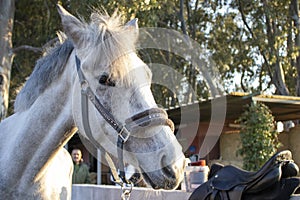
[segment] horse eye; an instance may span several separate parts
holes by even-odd
[[[99,80],[99,82],[100,84],[114,87],[115,86],[115,82],[109,79],[109,75],[107,73],[103,73],[105,74],[102,74]]]
[[[103,85],[106,85],[108,78],[109,77],[108,74],[104,73],[103,76],[102,74],[99,80],[99,83]]]

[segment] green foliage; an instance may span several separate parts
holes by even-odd
[[[278,138],[279,133],[275,129],[275,125],[274,118],[271,113],[268,107],[261,103],[257,102],[251,104],[248,108],[240,117],[237,121],[242,127],[240,131],[240,135],[242,146],[241,148],[237,150],[237,153],[243,156],[243,162],[245,170],[257,170],[275,153],[280,145]]]

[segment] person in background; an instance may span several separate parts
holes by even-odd
[[[74,149],[73,149],[71,154],[74,166],[74,168],[72,178],[72,183],[75,184],[81,184],[90,183],[89,166],[88,168],[87,164],[83,163],[82,154],[81,150],[76,148]]]

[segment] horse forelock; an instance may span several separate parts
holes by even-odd
[[[64,69],[65,64],[66,64],[71,53],[74,48],[72,43],[70,40],[66,40],[61,45],[60,43],[48,51],[48,53],[38,60],[32,73],[22,89],[17,96],[14,106],[14,111],[17,112],[23,111],[29,108],[33,104],[40,94],[44,92],[47,87],[53,82],[58,79],[62,73]]]
[[[91,15],[91,24],[90,24],[93,28],[92,34],[94,34],[94,39],[93,43],[96,44],[94,51],[91,55],[100,55],[98,56],[94,56],[94,66],[96,67],[100,66],[96,63],[106,63],[104,70],[109,73],[112,78],[118,80],[124,84],[129,85],[131,81],[128,75],[129,71],[131,70],[129,66],[132,64],[128,55],[133,52],[135,52],[137,36],[137,32],[123,25],[121,19],[122,17],[115,12],[110,17],[107,13],[95,12]]]

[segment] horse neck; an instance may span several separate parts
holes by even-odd
[[[5,156],[6,159],[2,160],[0,164],[4,162],[6,166],[19,166],[19,169],[15,169],[10,173],[6,171],[10,177],[13,173],[17,177],[22,177],[22,180],[29,183],[40,178],[38,177],[43,174],[44,169],[56,153],[70,138],[76,130],[72,115],[72,79],[75,79],[69,74],[74,74],[70,68],[73,67],[73,72],[75,67],[68,63],[62,75],[56,82],[51,84],[37,99],[34,103],[28,110],[15,114],[6,120],[4,127],[9,127],[4,134],[8,135],[13,135],[12,139],[6,138],[9,142],[5,146],[0,149],[0,153]],[[0,174],[4,166],[0,167]],[[8,179],[13,181],[13,178]],[[1,138],[3,134],[0,134]]]

